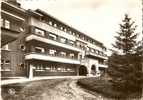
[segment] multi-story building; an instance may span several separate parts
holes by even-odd
[[[21,18],[24,19],[24,29],[19,26],[22,31],[23,31],[14,42],[8,43],[10,44],[5,45],[5,47],[11,45],[11,50],[3,52],[2,63],[2,69],[7,68],[8,65],[6,60],[3,59],[9,57],[10,58],[8,61],[9,65],[11,69],[10,70],[11,72],[8,71],[7,74],[4,74],[7,72],[3,70],[3,74],[1,75],[10,75],[17,76],[17,75],[22,76],[27,76],[31,78],[34,76],[63,76],[90,75],[97,75],[101,72],[105,71],[107,67],[104,63],[107,58],[106,51],[106,47],[100,42],[92,38],[72,27],[57,19],[45,12],[39,9],[35,10],[22,10],[21,14]],[[18,9],[16,10],[23,9],[18,7]],[[15,52],[14,54],[12,53]]]
[[[17,75],[18,76],[25,75],[25,71],[23,70],[24,56],[23,58],[24,53],[20,49],[21,44],[23,43],[22,39],[24,35],[26,28],[26,11],[20,7],[20,4],[15,1],[17,0],[8,0],[10,1],[5,1],[1,2],[1,48],[1,72],[2,76],[13,76]]]

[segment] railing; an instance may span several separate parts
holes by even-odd
[[[48,36],[44,38],[46,38],[57,42],[59,42],[63,44],[66,44],[74,47],[79,48],[76,44],[73,44],[73,45],[69,43],[69,39],[68,41],[67,39],[65,43],[61,42],[59,38],[57,36],[57,39],[52,39]],[[47,34],[47,33],[46,32],[46,34]]]
[[[74,58],[67,56],[61,56],[61,54],[55,54],[43,53],[33,52],[29,52],[31,53],[27,53],[26,55],[31,54],[35,54],[47,56],[55,57],[64,58],[72,60],[77,60],[79,59],[74,57]]]
[[[85,54],[88,55],[96,56],[99,57],[106,58],[108,57],[104,54],[100,55],[102,54],[98,54],[94,52],[88,51],[86,51]]]

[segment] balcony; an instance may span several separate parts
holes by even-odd
[[[4,16],[11,19],[23,22],[26,20],[24,18],[20,17],[19,16],[15,14],[15,15],[6,11],[2,10],[1,9],[2,16]]]
[[[90,53],[89,51],[85,53],[85,55],[89,55],[94,57],[103,59],[107,59],[107,56],[103,55],[101,55],[91,52]]]
[[[57,55],[50,55],[48,54],[36,53],[35,52],[33,53],[34,52],[27,54],[25,57],[26,60],[40,60],[47,61],[58,62],[62,63],[75,64],[80,64],[80,61],[79,60],[70,58],[65,56],[65,57]]]
[[[56,27],[52,27],[54,26],[49,25],[46,23],[45,23],[33,18],[32,17],[30,22],[31,26],[34,26],[40,28],[44,30],[55,34],[59,36],[61,36],[65,38],[69,39],[73,41],[77,40],[76,39],[75,37],[69,34],[68,33],[61,30]]]
[[[82,50],[76,47],[66,43],[62,43],[57,40],[54,40],[47,37],[48,38],[40,36],[39,36],[35,34],[32,34],[30,35],[27,37],[26,36],[26,41],[36,40],[42,42],[49,44],[50,44],[60,47],[71,50],[79,52]]]

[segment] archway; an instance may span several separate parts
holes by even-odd
[[[80,66],[79,69],[79,75],[84,76],[88,75],[87,74],[87,68],[84,66]]]
[[[96,67],[97,66],[93,65],[91,67],[91,73],[92,75],[96,75]]]

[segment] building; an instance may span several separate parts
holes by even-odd
[[[12,0],[5,2],[1,2],[1,47],[2,45],[1,52],[1,72],[2,76],[9,76],[22,75],[22,73],[26,73],[22,70],[21,69],[20,64],[23,64],[24,58],[23,60],[23,55],[20,50],[19,48],[19,44],[23,42],[22,41],[21,39],[24,35],[25,31],[26,13],[24,9],[20,8],[20,4],[15,1],[17,0]]]
[[[87,75],[89,76],[94,75],[98,75],[102,72],[104,72],[107,67],[105,64],[105,60],[107,60],[106,49],[106,47],[100,42],[92,38],[72,27],[57,19],[45,12],[39,9],[35,10],[25,10],[16,5],[10,4],[4,1],[2,5],[7,4],[7,6],[15,6],[15,8],[17,8],[16,12],[21,11],[17,16],[18,17],[22,19],[21,24],[15,29],[20,29],[20,31],[22,31],[16,40],[8,43],[3,46],[2,49],[2,76],[26,76],[30,78],[37,76],[68,76]],[[17,13],[12,12],[8,12],[12,14],[10,15],[14,15]],[[15,23],[9,22],[11,25],[16,24],[16,20]],[[2,17],[3,20],[6,17]],[[23,24],[23,27],[19,26]],[[5,70],[8,69],[9,67],[9,70]],[[2,8],[3,10],[3,5]],[[11,19],[6,19],[9,20]],[[16,28],[11,28],[14,29]],[[1,37],[4,38],[6,37]]]

